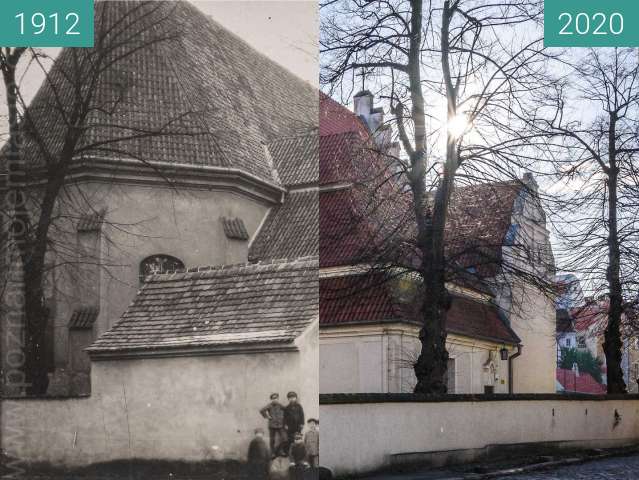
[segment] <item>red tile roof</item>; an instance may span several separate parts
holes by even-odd
[[[361,119],[347,108],[337,102],[325,94],[320,92],[320,136],[326,136],[350,132],[354,132],[360,135],[363,139],[368,138],[369,134],[367,127]]]
[[[355,159],[359,156],[361,139],[357,133],[353,132],[348,132],[330,135],[321,136],[319,143],[319,176],[321,185],[353,181],[357,172]]]
[[[380,198],[371,198],[366,190],[353,187],[337,190],[325,190],[320,192],[320,261],[322,268],[370,261],[375,258],[396,259],[401,250],[409,257],[419,254],[415,251],[413,211],[409,206],[408,194],[399,190],[388,189]],[[446,230],[446,251],[449,262],[462,269],[474,267],[481,278],[493,277],[499,270],[505,238],[511,227],[513,209],[522,187],[509,183],[497,184],[485,184],[458,188],[452,198]]]
[[[415,235],[411,194],[395,180],[388,180],[394,173],[383,154],[373,151],[370,134],[361,127],[362,121],[349,110],[322,94],[320,102],[320,185],[326,186],[334,183],[349,182],[353,186],[339,191],[333,191],[326,188],[320,193],[320,265],[326,267],[351,264],[382,257],[387,260],[388,254],[397,255],[401,243],[407,256],[412,257],[417,254],[412,247]],[[456,187],[452,197],[446,231],[447,254],[450,262],[464,269],[474,267],[481,277],[493,277],[498,271],[505,239],[511,227],[512,215],[524,187],[520,181],[508,181]]]
[[[394,282],[385,278],[381,272],[362,275],[355,275],[320,279],[320,325],[324,327],[351,324],[364,324],[384,322],[402,322],[420,324],[419,312],[415,311],[416,302],[402,300],[402,294]],[[460,296],[454,296],[447,318],[446,326],[448,332],[470,337],[512,344],[516,344],[521,341],[500,316],[496,306]]]
[[[498,272],[506,237],[511,227],[513,211],[516,207],[516,202],[525,187],[516,181],[487,183],[457,187],[452,196],[446,228],[447,255],[449,260],[464,267],[476,267],[481,277],[492,277]]]
[[[491,304],[479,302],[465,297],[453,297],[452,305],[447,314],[447,319],[446,326],[449,333],[455,333],[474,338],[482,338],[501,341],[513,344],[517,344],[521,341],[515,333],[505,322],[499,314],[498,308]]]
[[[602,395],[606,394],[606,387],[598,382],[588,373],[583,372],[576,376],[574,370],[564,369],[557,369],[556,374],[556,380],[563,386],[565,393],[581,393],[598,395]]]
[[[371,196],[368,179],[388,178],[388,168],[383,155],[372,151],[370,135],[360,118],[321,93],[320,103],[320,183],[324,188],[320,190],[320,268],[368,263],[375,255],[387,259],[393,255],[398,262],[414,257],[413,245],[411,195],[396,182],[387,182]],[[473,267],[486,277],[493,276],[497,271],[506,237],[511,227],[511,218],[523,186],[515,181],[458,187],[453,195],[446,231],[449,258],[463,268]],[[419,313],[407,309],[406,303],[398,302],[391,290],[392,283],[375,274],[321,279],[320,284],[320,322],[322,326],[391,321],[419,323]],[[447,319],[447,330],[452,333],[513,344],[521,341],[501,317],[495,306],[462,297],[455,297]]]
[[[391,294],[389,286],[383,275],[370,274],[363,276],[345,276],[320,279],[320,325],[327,326],[356,323],[371,323],[395,320],[399,322],[403,315],[399,305]]]
[[[594,326],[594,330],[590,333],[593,335],[602,335],[607,325],[608,305],[608,301],[584,305],[585,306],[574,308],[570,310],[571,315],[574,320],[575,331],[580,332],[585,332]]]

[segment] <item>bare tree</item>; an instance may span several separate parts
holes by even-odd
[[[452,299],[445,285],[453,276],[467,273],[460,258],[472,252],[456,252],[458,258],[452,258],[446,233],[452,198],[459,183],[470,185],[483,180],[516,178],[523,168],[531,163],[530,141],[517,130],[518,116],[514,112],[526,109],[531,92],[544,88],[543,73],[546,57],[534,27],[540,17],[542,5],[538,0],[490,2],[476,0],[446,0],[442,2],[415,0],[347,0],[325,6],[321,30],[322,81],[333,94],[351,96],[356,72],[361,72],[388,102],[404,156],[394,156],[392,174],[405,181],[410,214],[403,218],[413,226],[415,271],[423,283],[421,342],[421,351],[414,368],[417,379],[416,393],[445,393],[447,360],[445,320]],[[537,282],[542,278],[539,273],[513,266],[509,270]],[[475,250],[487,251],[485,244]]]
[[[635,49],[591,49],[585,55],[565,55],[555,86],[539,99],[539,106],[531,116],[539,134],[547,137],[547,158],[552,165],[558,181],[555,187],[555,199],[550,203],[561,243],[558,259],[563,270],[577,273],[595,295],[605,294],[609,303],[604,346],[608,375],[608,393],[622,393],[626,391],[621,364],[623,343],[622,321],[624,314],[631,315],[636,306],[639,281],[637,273],[639,238],[637,210],[639,189],[637,166],[639,148],[639,66]]]
[[[121,115],[133,85],[125,76],[139,52],[153,50],[161,56],[161,46],[181,37],[174,22],[167,22],[173,11],[171,4],[147,1],[130,4],[125,9],[111,8],[108,1],[96,5],[95,47],[88,49],[67,49],[62,52],[51,69],[47,69],[43,52],[24,48],[3,48],[0,54],[0,68],[3,74],[9,117],[9,137],[3,153],[3,164],[6,171],[5,200],[2,211],[5,247],[11,257],[15,253],[20,267],[24,298],[25,372],[29,394],[45,394],[48,383],[44,350],[48,312],[45,297],[47,278],[53,268],[78,260],[62,234],[69,215],[61,204],[69,201],[83,202],[83,210],[99,213],[88,198],[69,193],[69,181],[74,167],[93,157],[127,158],[136,160],[170,182],[165,173],[149,163],[144,146],[161,137],[209,135],[205,128],[193,129],[193,118],[199,114],[185,107],[183,112],[173,112],[167,117],[140,120],[131,115]],[[17,71],[28,66],[42,69],[45,80],[36,100],[37,108],[27,105],[22,92]],[[114,94],[102,95],[107,90]]]

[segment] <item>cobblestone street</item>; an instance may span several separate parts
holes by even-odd
[[[635,480],[639,479],[639,455],[627,457],[619,457],[596,461],[588,462],[583,464],[563,467],[548,471],[505,477],[497,477],[501,480],[511,479],[512,480]]]
[[[524,474],[495,477],[490,477],[500,480],[639,480],[639,455],[617,457],[593,461],[575,465],[560,467],[552,469]],[[365,480],[461,480],[465,476],[457,472],[447,471],[424,471],[420,472],[400,474],[382,474],[370,477]]]

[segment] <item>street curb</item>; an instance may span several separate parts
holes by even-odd
[[[477,474],[467,474],[460,476],[442,478],[441,480],[479,480],[492,479],[498,477],[509,476],[537,471],[558,467],[584,463],[613,457],[617,457],[639,453],[639,447],[621,450],[582,457],[576,457],[539,463],[518,467]]]

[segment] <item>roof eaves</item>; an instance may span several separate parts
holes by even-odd
[[[146,358],[163,358],[228,355],[235,354],[289,352],[299,351],[299,347],[294,342],[296,336],[289,339],[276,341],[221,345],[187,345],[176,347],[151,346],[147,348],[107,347],[92,346],[85,349],[93,361],[107,360],[120,360]]]

